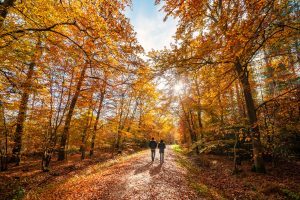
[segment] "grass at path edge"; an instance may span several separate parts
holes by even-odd
[[[225,198],[220,195],[217,191],[202,183],[197,178],[201,173],[201,169],[197,166],[184,155],[185,150],[179,145],[173,145],[171,146],[172,150],[176,153],[176,161],[179,165],[187,170],[187,179],[190,186],[192,188],[201,196],[209,199],[220,200],[225,200]]]

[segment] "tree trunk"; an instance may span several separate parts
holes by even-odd
[[[5,117],[4,112],[4,108],[3,103],[0,98],[0,134],[3,134],[3,141],[0,141],[0,171],[4,171],[7,170],[7,158],[8,140],[8,131],[6,125]]]
[[[234,155],[234,167],[233,174],[238,174],[239,172],[238,164],[239,165],[241,165],[241,158],[239,154],[237,152],[238,141],[239,141],[238,133],[235,133],[235,142],[233,151]]]
[[[125,97],[125,93],[123,93],[122,96],[120,108],[120,114],[118,123],[117,134],[115,145],[115,146],[114,150],[115,148],[119,154],[120,153],[122,152],[121,145],[122,131],[124,127],[122,121],[122,120],[124,113],[124,105]]]
[[[220,125],[222,132],[224,128],[224,109],[221,98],[222,95],[221,94],[220,88],[218,88],[219,92],[218,90],[218,96],[217,94],[219,106],[221,111],[220,114]]]
[[[256,113],[255,107],[252,95],[251,88],[248,77],[248,73],[247,66],[242,66],[240,62],[238,60],[235,64],[235,68],[238,74],[240,82],[242,87],[245,100],[249,122],[251,129],[251,135],[253,151],[253,155],[255,171],[257,172],[264,173],[266,172],[263,159],[263,151],[262,146],[260,140],[260,135]]]
[[[86,143],[88,137],[87,134],[88,129],[90,128],[91,122],[93,118],[93,116],[90,117],[91,112],[92,108],[92,99],[93,95],[91,95],[90,103],[91,101],[91,103],[89,107],[88,114],[86,121],[86,124],[83,130],[82,137],[82,142],[80,150],[81,150],[81,160],[84,160],[85,159]]]
[[[184,116],[186,122],[188,126],[188,129],[189,131],[192,144],[196,142],[197,142],[197,137],[192,127],[189,115],[192,113],[185,110],[185,109],[182,101],[180,97],[180,102]],[[197,144],[196,149],[196,153],[199,154],[199,149]]]
[[[106,87],[107,75],[105,74],[103,83],[101,87],[100,94],[100,98],[97,112],[95,121],[93,126],[92,137],[91,141],[90,152],[89,156],[92,157],[94,155],[94,151],[96,135],[98,125],[102,108],[103,107],[103,103],[106,92]]]
[[[196,145],[195,149],[197,154],[198,154],[200,153],[199,148],[197,143],[198,139],[196,130],[194,129],[196,129],[193,117],[192,109],[191,111],[190,109],[189,113],[190,117],[190,121],[191,125],[193,143],[196,143]]]
[[[64,69],[64,72],[61,86],[60,95],[58,106],[59,107],[55,108],[56,113],[53,124],[52,123],[52,118],[54,109],[53,102],[52,97],[53,99],[53,91],[54,90],[50,89],[51,99],[51,111],[49,123],[49,131],[50,135],[48,139],[47,137],[46,145],[42,159],[42,170],[45,172],[49,171],[50,161],[51,163],[52,156],[54,152],[57,141],[57,132],[62,122],[64,114],[66,110],[66,108],[62,109],[62,105],[63,101],[64,91],[65,75],[66,71]],[[73,82],[74,73],[74,69],[73,69],[71,74],[70,89]],[[70,99],[70,93],[69,91],[66,103],[66,105],[67,105]],[[51,83],[50,87],[52,88],[52,80],[51,79]],[[60,114],[61,110],[62,112],[61,116]]]
[[[238,109],[239,117],[242,118],[242,123],[245,123],[245,120],[247,116],[246,117],[244,102],[242,99],[240,92],[240,90],[238,82],[235,82],[235,86],[237,101]]]
[[[82,143],[80,147],[81,156],[81,160],[84,160],[85,159],[86,143],[86,136],[89,124],[89,119],[86,120],[88,121],[85,127],[84,128],[82,135],[82,141],[81,141]]]
[[[67,114],[65,124],[61,138],[60,147],[58,153],[58,160],[60,161],[65,160],[66,157],[65,152],[67,141],[69,134],[69,130],[71,121],[73,114],[77,101],[78,97],[79,97],[82,84],[84,80],[86,70],[88,65],[84,65],[84,66],[81,71],[79,79],[77,83],[76,90],[74,95],[71,101],[68,113]]]
[[[197,77],[196,76],[195,82],[197,94],[197,113],[198,123],[201,140],[203,137],[203,132],[202,128],[203,130],[202,117],[202,111],[201,100],[200,95],[201,97],[200,87],[197,79],[199,78]]]
[[[20,155],[22,144],[22,138],[24,126],[24,124],[26,117],[26,113],[28,104],[29,96],[31,91],[32,79],[32,75],[33,77],[35,63],[31,62],[29,65],[29,67],[26,80],[23,86],[23,91],[20,103],[18,116],[17,117],[16,129],[14,139],[14,144],[12,152],[13,156],[13,161],[16,162],[16,165],[19,165],[20,159]]]
[[[107,86],[102,86],[105,87],[101,92],[100,100],[99,103],[97,112],[96,117],[93,128],[91,144],[90,151],[90,157],[92,157],[94,153],[95,142],[97,129],[98,125],[101,112],[104,98],[105,97],[106,87]]]
[[[132,113],[130,117],[130,121],[126,131],[129,132],[130,132],[132,123],[133,123],[134,117],[136,113],[138,106],[139,102],[138,104],[138,100],[136,100],[135,105],[135,106]]]
[[[53,152],[54,149],[52,148],[47,148],[44,152],[42,159],[42,171],[46,172],[49,171],[49,167]]]

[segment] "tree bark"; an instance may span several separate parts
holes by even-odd
[[[238,73],[239,78],[242,88],[246,104],[247,111],[249,123],[250,125],[250,130],[252,142],[253,151],[253,155],[255,171],[257,172],[264,173],[266,172],[264,163],[263,158],[263,151],[260,139],[260,135],[257,118],[254,102],[252,95],[251,88],[248,77],[248,73],[247,66],[242,66],[238,59],[235,64],[235,68],[237,73]]]
[[[246,116],[244,103],[241,96],[240,91],[239,85],[237,81],[235,84],[235,88],[236,92],[237,100],[238,109],[239,117],[242,118],[242,122],[244,123],[247,116]]]
[[[197,137],[198,135],[196,131],[195,123],[194,122],[192,110],[190,109],[189,113],[190,117],[190,121],[192,133],[193,138],[192,136],[192,138],[194,143],[197,143],[197,140],[198,142],[198,137]],[[196,153],[198,154],[200,153],[199,149],[198,144],[196,144],[195,150],[196,148]]]
[[[124,127],[122,121],[122,120],[124,113],[124,105],[125,97],[125,93],[122,93],[122,95],[120,107],[120,114],[118,123],[117,134],[115,145],[115,149],[116,149],[118,153],[121,153],[122,152],[121,145],[122,132]]]
[[[138,106],[139,102],[138,104],[138,100],[136,100],[134,108],[132,113],[130,117],[130,121],[126,131],[129,132],[130,132],[132,123],[133,123],[134,117],[136,113]]]
[[[101,112],[102,108],[105,95],[106,91],[106,84],[104,83],[105,84],[101,87],[103,87],[100,94],[100,99],[97,112],[96,117],[93,128],[91,144],[90,151],[90,156],[91,158],[94,154],[94,151],[96,135],[98,125]]]
[[[90,127],[91,123],[93,117],[91,116],[90,116],[92,108],[92,99],[93,95],[91,95],[90,103],[91,101],[88,111],[88,115],[86,120],[86,124],[83,130],[82,137],[82,142],[80,150],[81,150],[81,160],[84,160],[85,158],[86,145],[87,137],[87,132]]]
[[[65,79],[65,75],[66,71],[64,69],[61,86],[60,95],[58,106],[54,109],[53,101],[53,93],[52,89],[50,89],[51,99],[51,111],[49,123],[49,133],[50,135],[48,139],[47,137],[46,145],[42,159],[42,170],[46,172],[49,171],[50,161],[51,163],[52,156],[54,152],[57,141],[57,132],[62,122],[66,109],[67,106],[63,109],[62,109],[63,105],[64,89]],[[73,68],[71,75],[71,79],[70,83],[69,88],[71,88],[73,82],[74,74],[74,70]],[[71,95],[69,91],[65,105],[68,105],[68,103],[70,100]],[[55,110],[56,113],[52,125],[52,119],[54,111]],[[52,87],[52,79],[51,82],[50,87]],[[60,114],[61,112],[62,111],[62,114]]]
[[[201,140],[203,137],[203,132],[202,128],[203,130],[202,117],[202,111],[201,100],[200,95],[201,97],[200,87],[197,79],[199,78],[197,77],[196,76],[195,82],[197,94],[197,113],[198,123]]]
[[[219,87],[218,89],[218,93],[217,98],[218,96],[218,101],[220,109],[220,111],[221,111],[219,116],[220,118],[220,125],[222,132],[224,128],[224,109],[221,97],[222,97],[222,95]]]
[[[2,134],[4,139],[2,140],[4,141],[0,141],[0,171],[4,171],[7,170],[7,164],[8,159],[7,155],[8,145],[8,132],[5,119],[4,110],[3,102],[2,102],[0,98],[0,101],[0,134]]]
[[[189,115],[192,114],[192,113],[185,110],[183,103],[180,97],[180,102],[184,116],[186,122],[188,126],[188,129],[189,131],[192,144],[196,142],[197,142],[197,136],[193,129],[190,119]],[[196,149],[196,153],[199,154],[199,149],[197,144]]]
[[[22,144],[22,138],[24,126],[24,124],[26,117],[26,113],[28,105],[29,96],[31,91],[32,82],[32,78],[34,71],[35,63],[31,62],[28,69],[27,76],[26,80],[23,86],[23,91],[20,103],[19,110],[17,118],[16,129],[14,137],[14,144],[12,152],[13,156],[13,161],[16,162],[16,165],[19,165],[20,159],[20,155]]]
[[[71,101],[68,113],[67,114],[65,123],[62,135],[61,137],[60,146],[58,153],[58,160],[60,161],[65,160],[66,156],[65,153],[67,152],[65,152],[68,136],[69,138],[69,130],[71,121],[73,114],[77,101],[78,97],[79,97],[82,84],[84,80],[86,70],[88,65],[84,65],[84,66],[81,71],[79,79],[77,83],[76,90],[74,95]]]

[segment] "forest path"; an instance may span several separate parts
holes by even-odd
[[[152,164],[150,156],[150,150],[143,151],[130,156],[113,164],[102,164],[105,166],[96,166],[83,170],[81,174],[75,176],[70,179],[65,180],[58,184],[43,189],[36,197],[38,199],[92,199],[115,200],[143,200],[149,199],[153,200],[157,199],[172,200],[188,200],[201,199],[189,185],[187,178],[187,171],[176,162],[177,156],[170,147],[167,147],[165,155],[165,162],[161,164],[159,161],[159,155],[157,150],[155,160]],[[36,195],[27,195],[27,199],[31,199]]]

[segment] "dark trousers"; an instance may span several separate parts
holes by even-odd
[[[151,155],[152,161],[154,161],[155,155],[155,149],[151,149]]]
[[[164,162],[164,152],[160,152],[160,162]]]

